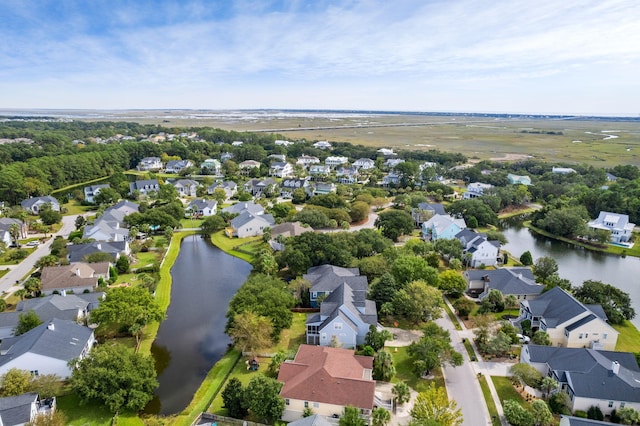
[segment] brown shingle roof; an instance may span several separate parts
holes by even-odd
[[[284,398],[318,402],[343,406],[350,405],[363,409],[372,410],[375,390],[375,381],[369,378],[373,363],[373,357],[355,356],[353,350],[309,345],[301,345],[293,362],[286,362],[281,365],[278,380],[284,383],[280,394]]]
[[[108,276],[109,262],[94,263],[90,264],[78,262],[69,265],[59,266],[43,267],[41,275],[42,290],[54,290],[62,288],[77,287],[97,286],[98,279],[98,275]]]

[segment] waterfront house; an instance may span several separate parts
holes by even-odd
[[[367,277],[360,275],[359,268],[345,268],[327,264],[309,268],[303,278],[310,282],[310,303],[312,307],[319,307],[319,301],[326,297],[343,283],[347,283],[354,292],[361,292],[365,296],[368,289],[368,284]]]
[[[473,182],[468,185],[466,191],[463,196],[464,199],[468,199],[475,198],[483,196],[487,189],[493,188],[493,185],[479,182]]]
[[[467,294],[481,300],[489,294],[490,290],[499,290],[505,296],[511,295],[515,296],[517,300],[527,300],[534,299],[540,295],[544,289],[544,286],[536,283],[531,269],[526,267],[516,267],[512,268],[500,268],[493,270],[489,269],[485,270],[468,270],[463,272],[463,276],[467,284]]]
[[[138,163],[137,168],[138,171],[158,171],[163,168],[163,164],[160,158],[156,157],[145,157]]]
[[[193,162],[189,160],[171,160],[166,163],[165,172],[168,173],[173,173],[177,174],[186,169],[190,168],[194,166]]]
[[[276,223],[271,214],[254,214],[247,211],[244,211],[230,221],[230,229],[227,233],[229,236],[243,238],[262,235],[266,228],[270,228]]]
[[[108,184],[101,184],[88,186],[83,188],[84,194],[84,201],[88,203],[94,203],[94,197],[99,194],[100,191],[105,188],[110,188],[110,184],[106,183]]]
[[[466,228],[466,224],[463,218],[455,218],[447,214],[436,214],[422,224],[422,240],[433,241],[440,239],[453,239],[462,230]]]
[[[601,211],[596,219],[588,222],[588,227],[594,229],[605,230],[611,232],[610,241],[613,243],[621,243],[630,241],[635,224],[629,222],[629,217],[625,214],[619,214],[605,211]]]
[[[216,214],[217,208],[217,201],[215,200],[193,199],[188,205],[185,209],[185,213],[193,215],[200,217],[208,217]]]
[[[463,229],[454,236],[462,243],[463,251],[468,267],[477,268],[484,266],[495,266],[498,262],[498,258],[500,247],[500,242],[495,240],[489,241],[484,234],[478,233],[469,229]]]

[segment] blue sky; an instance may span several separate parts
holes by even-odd
[[[414,0],[274,1],[262,0],[170,1],[130,0],[52,1],[4,0],[0,3],[0,108],[78,108],[111,109],[146,108],[243,109],[260,108],[502,112],[639,115],[640,111],[640,2],[636,0]]]

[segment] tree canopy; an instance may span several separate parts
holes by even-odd
[[[586,280],[581,287],[574,288],[574,296],[581,302],[587,304],[600,304],[602,307],[609,321],[613,324],[621,324],[625,320],[630,320],[635,318],[636,313],[631,304],[631,299],[629,294],[609,284],[605,284],[599,281],[591,280]]]
[[[406,212],[402,210],[389,210],[379,214],[374,224],[376,228],[381,229],[382,234],[386,237],[394,241],[398,241],[398,239],[401,235],[410,234],[414,228],[413,218]]]

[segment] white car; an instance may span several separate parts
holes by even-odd
[[[32,241],[31,241],[25,244],[26,247],[35,247],[39,245],[39,242],[36,240]]]
[[[522,343],[526,344],[530,342],[530,337],[520,334],[516,334],[516,336],[519,340],[520,343]]]

